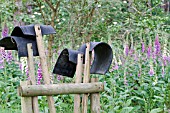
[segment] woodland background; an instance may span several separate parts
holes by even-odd
[[[170,67],[170,1],[168,0],[8,0],[10,1],[0,0],[0,28],[1,38],[10,34],[13,28],[17,26],[40,23],[53,26],[57,32],[55,35],[45,36],[44,40],[47,50],[49,69],[52,70],[54,65],[61,50],[65,48],[77,49],[82,44],[89,40],[94,41],[102,41],[108,43],[112,47],[114,56],[112,65],[109,71],[106,75],[94,75],[99,77],[100,81],[105,82],[106,88],[105,86],[106,91],[101,94],[101,112],[106,113],[162,113],[170,111],[170,85],[169,83]],[[17,94],[16,90],[20,80],[28,79],[27,73],[26,61],[23,59],[18,59],[16,52],[6,51],[1,50],[0,65],[0,108],[4,113],[9,112],[20,113],[20,98]],[[71,113],[73,110],[73,95],[60,95],[55,97],[55,105],[57,109],[57,112],[64,113]],[[59,75],[52,75],[54,83],[70,82],[74,82],[74,79],[63,77]],[[41,112],[48,112],[48,107],[45,97],[39,97],[39,103]],[[43,83],[41,71],[39,67],[39,61],[37,60],[35,65],[37,70],[37,82]]]

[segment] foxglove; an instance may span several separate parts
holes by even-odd
[[[39,63],[38,65],[37,76],[38,74],[37,79],[37,84],[40,85],[41,83],[42,77],[42,73],[41,64]]]
[[[146,52],[145,51],[145,45],[143,41],[142,43],[142,53]]]
[[[152,76],[154,75],[154,70],[152,64],[150,67],[149,75]]]
[[[147,54],[148,60],[151,56],[152,50],[151,45],[148,46]]]
[[[159,37],[160,36],[156,35],[155,42],[155,54],[158,55],[159,55],[161,50],[161,46],[159,41]]]
[[[9,29],[8,28],[6,24],[5,24],[3,29],[2,30],[2,37],[4,37],[8,36]]]
[[[26,66],[25,71],[27,78],[27,80],[30,80],[29,71],[28,66]]]
[[[125,55],[128,56],[129,52],[129,46],[127,45],[125,45]]]

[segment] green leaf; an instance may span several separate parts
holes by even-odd
[[[131,99],[128,99],[125,105],[125,106],[129,106],[131,103]]]
[[[160,108],[154,108],[156,109],[152,109],[150,113],[158,113],[162,112],[162,109]]]
[[[121,111],[120,113],[130,113],[133,109],[135,107],[124,107]]]
[[[141,98],[136,96],[132,96],[131,99],[135,99],[145,102],[145,100]]]

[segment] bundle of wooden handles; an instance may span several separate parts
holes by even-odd
[[[90,98],[91,105],[90,109],[91,113],[99,113],[100,111],[100,99],[99,92],[105,91],[104,90],[104,84],[100,82],[99,83],[97,78],[91,78],[90,80],[90,70],[91,54],[89,50],[90,50],[90,43],[85,44],[87,45],[85,57],[85,62],[84,66],[83,65],[83,54],[78,54],[76,72],[75,83],[61,84],[50,84],[50,76],[47,64],[47,59],[45,53],[44,47],[41,30],[40,25],[35,25],[35,29],[37,45],[39,53],[39,55],[44,83],[46,84],[42,85],[36,85],[35,73],[34,68],[34,64],[33,53],[32,44],[27,44],[28,53],[28,57],[27,57],[30,80],[31,81],[21,81],[20,83],[20,87],[18,88],[18,92],[21,97],[21,103],[22,113],[39,113],[38,102],[38,97],[36,96],[47,96],[48,105],[50,113],[56,113],[56,111],[54,103],[55,103],[53,98],[52,95],[63,94],[75,94],[74,101],[74,113],[87,113],[88,111],[88,97],[90,92]],[[82,99],[82,105],[81,102],[81,95],[79,94],[83,94]],[[83,73],[83,67],[84,67],[84,74]],[[82,76],[83,78],[83,84],[82,81]]]

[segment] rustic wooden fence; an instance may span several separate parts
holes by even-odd
[[[41,29],[39,25],[35,25],[35,29],[36,35],[37,44],[42,71],[43,77],[45,84],[43,85],[36,85],[35,75],[34,68],[34,60],[33,53],[32,44],[27,44],[28,54],[28,64],[30,80],[28,81],[22,81],[20,82],[20,86],[18,88],[18,93],[21,97],[21,103],[22,113],[39,113],[38,102],[38,96],[47,96],[48,105],[50,113],[56,113],[56,109],[55,109],[53,96],[60,94],[75,94],[74,101],[74,113],[87,113],[88,103],[88,98],[90,93],[90,100],[91,104],[90,109],[91,109],[91,113],[99,113],[100,111],[100,99],[99,92],[105,91],[104,90],[104,85],[102,82],[98,82],[98,78],[91,78],[90,80],[90,69],[91,53],[89,52],[90,48],[90,43],[85,44],[87,45],[85,57],[85,62],[84,66],[83,65],[83,54],[78,54],[77,62],[76,73],[75,83],[52,84],[50,84],[50,78],[48,69],[47,65],[47,61],[44,49],[44,46],[42,38]],[[82,102],[81,99],[81,94],[83,94],[82,98]],[[83,73],[83,67],[84,67],[84,74]],[[83,78],[83,83],[82,80],[82,76]]]

